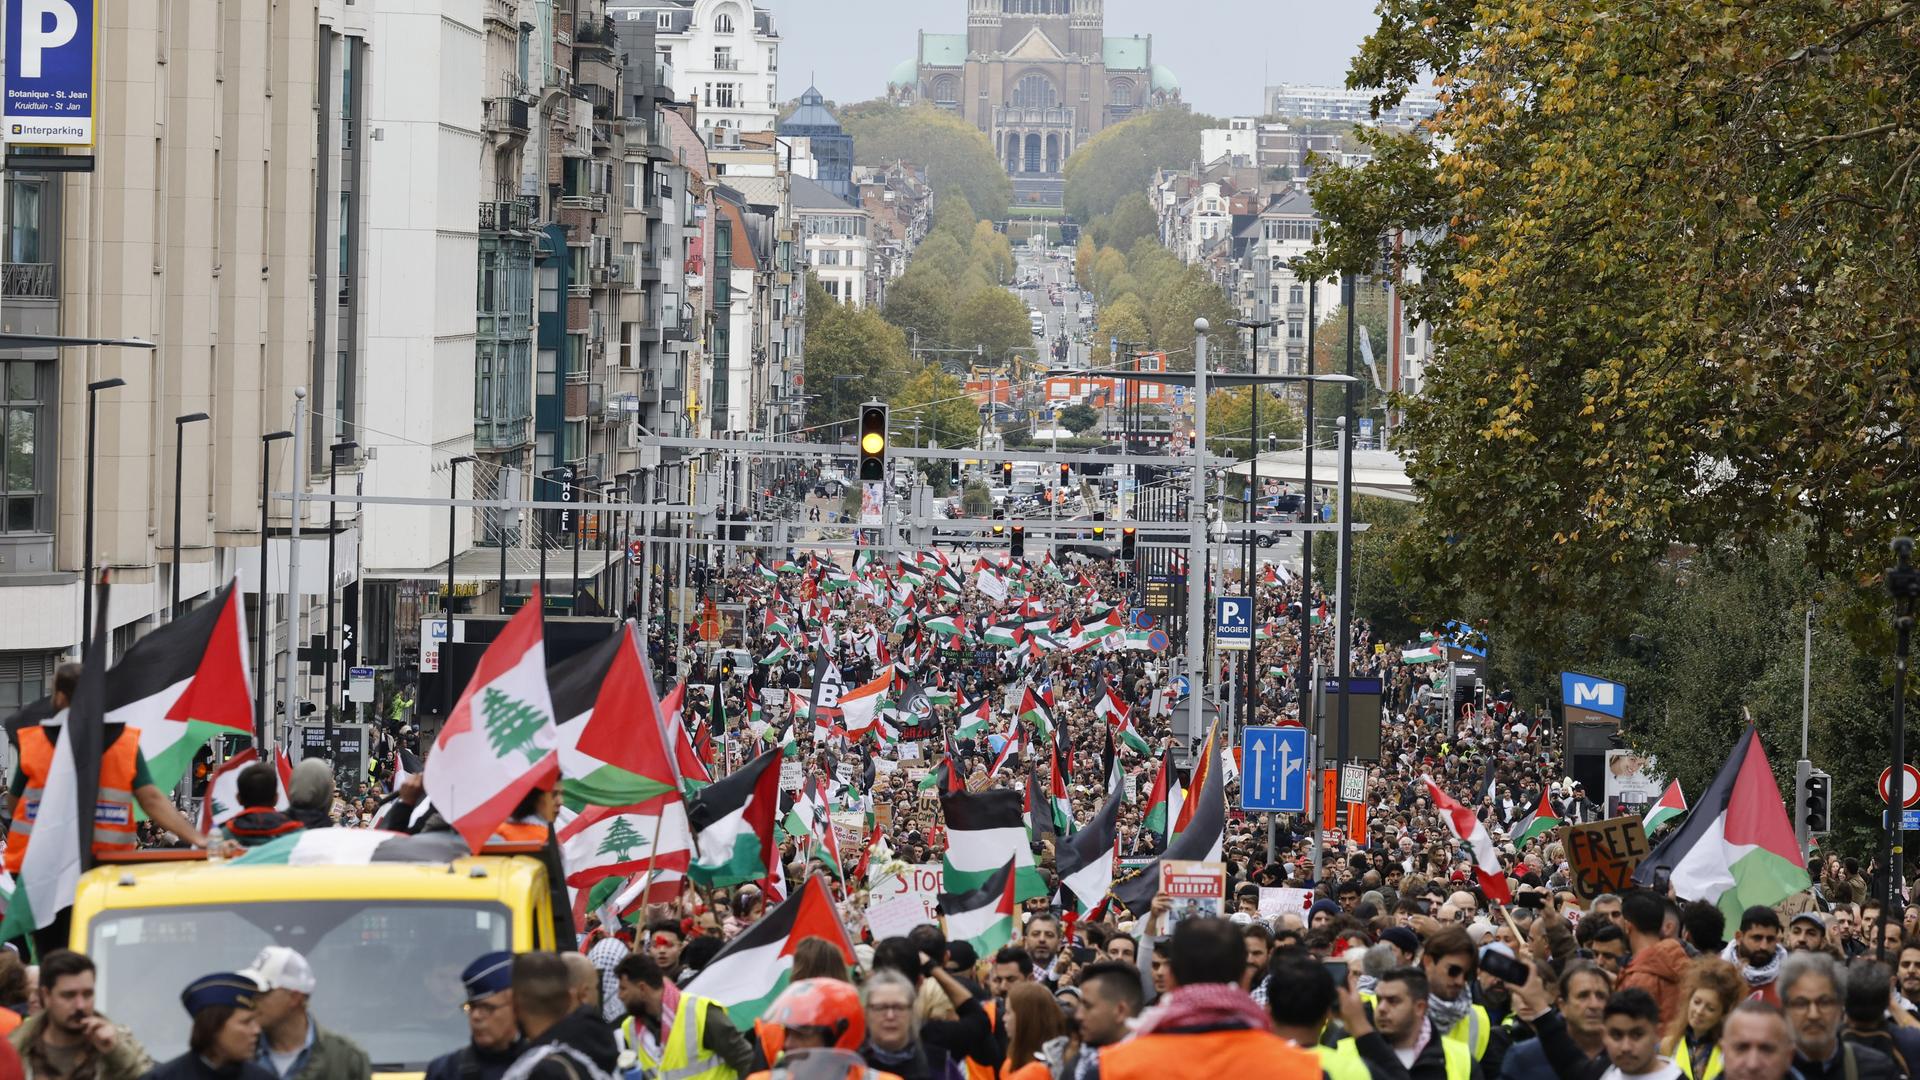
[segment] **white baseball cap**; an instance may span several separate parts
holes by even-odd
[[[317,987],[317,980],[308,961],[297,951],[285,946],[266,946],[241,974],[250,976],[266,990],[281,989],[311,995]]]

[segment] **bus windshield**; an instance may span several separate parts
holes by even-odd
[[[97,1007],[102,1015],[137,1032],[157,1063],[186,1052],[188,1027],[174,993],[155,993],[157,987],[183,986],[204,973],[244,969],[265,945],[286,945],[304,954],[314,971],[318,985],[308,1007],[317,1024],[351,1038],[368,1053],[376,1071],[421,1071],[435,1057],[465,1044],[468,1038],[460,973],[476,956],[511,947],[511,917],[500,904],[378,900],[299,901],[295,900],[102,911],[90,923],[88,950],[97,967]]]

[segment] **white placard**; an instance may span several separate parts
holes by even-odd
[[[1304,918],[1311,905],[1311,892],[1306,889],[1262,887],[1259,891],[1259,901],[1258,912],[1262,918],[1271,918],[1286,914],[1296,914]]]
[[[914,896],[888,899],[870,899],[866,909],[867,924],[875,941],[891,937],[903,937],[917,927],[935,921],[920,902]]]

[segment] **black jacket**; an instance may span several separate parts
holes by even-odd
[[[517,1042],[506,1051],[494,1052],[469,1045],[433,1060],[426,1071],[425,1080],[498,1080],[525,1048],[524,1042]]]
[[[1793,1069],[1805,1080],[1847,1080],[1846,1058],[1849,1053],[1854,1056],[1857,1069],[1857,1080],[1898,1080],[1899,1074],[1890,1058],[1878,1051],[1843,1041],[1831,1061],[1820,1063],[1809,1062],[1797,1051],[1793,1061]]]
[[[583,1006],[564,1017],[536,1039],[528,1041],[528,1049],[551,1042],[569,1046],[583,1054],[605,1073],[612,1074],[616,1072],[619,1056],[618,1042],[614,1029],[604,1022],[597,1010]],[[535,1070],[534,1077],[542,1077],[544,1066]]]
[[[141,1080],[278,1080],[268,1070],[250,1061],[218,1069],[211,1068],[198,1054],[190,1051],[176,1058],[154,1067]]]
[[[956,1007],[956,1020],[926,1020],[921,1024],[920,1039],[936,1075],[945,1058],[964,1065],[964,1059],[969,1058],[984,1065],[997,1065],[1004,1059],[1005,1049],[995,1038],[995,1025],[982,1006],[980,997],[974,996]]]

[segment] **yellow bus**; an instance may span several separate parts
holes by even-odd
[[[369,1053],[376,1074],[421,1074],[432,1058],[467,1044],[460,970],[489,950],[552,950],[556,945],[550,884],[545,865],[534,857],[488,853],[441,862],[380,862],[330,866],[234,865],[201,859],[127,862],[103,865],[81,877],[73,907],[71,947],[89,955],[97,966],[97,1009],[138,1033],[156,1062],[184,1053],[189,1027],[173,990],[205,973],[244,968],[264,945],[287,945],[307,957],[319,983],[310,1006],[318,1023],[351,1038]]]

